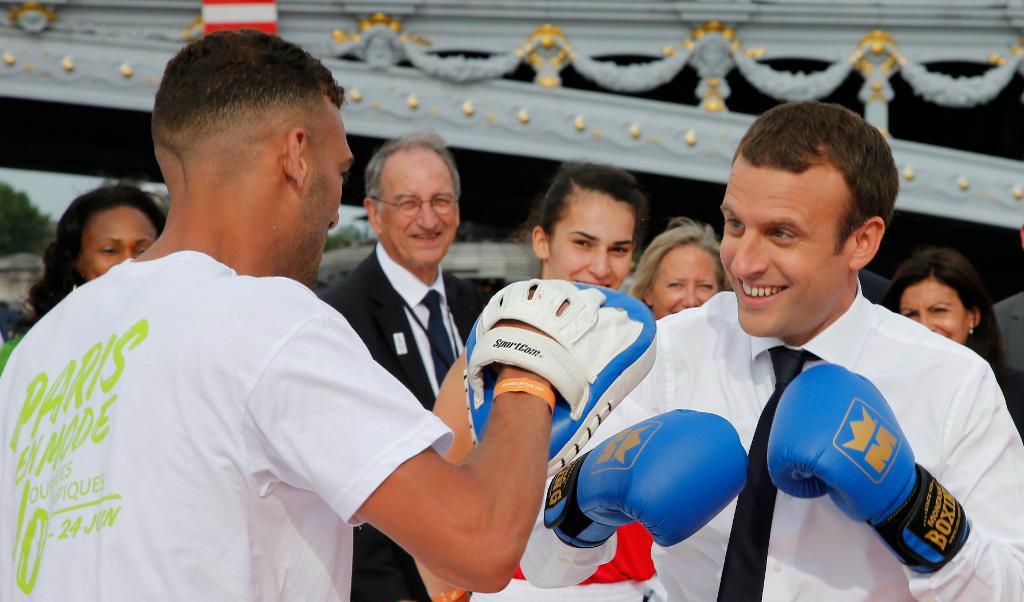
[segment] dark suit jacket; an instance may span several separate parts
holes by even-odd
[[[1024,371],[1024,292],[1020,292],[996,304],[995,311],[1006,352],[1006,361],[1008,366],[1015,369]]]
[[[321,298],[340,312],[347,320],[368,348],[373,358],[397,379],[429,410],[433,408],[435,397],[413,335],[413,331],[405,312],[403,300],[387,279],[375,254],[371,254],[342,280],[321,293]],[[403,549],[372,527],[365,525],[355,531],[351,602],[390,602],[407,599],[429,602],[429,598],[420,578],[413,559]],[[483,309],[484,301],[478,289],[472,284],[444,272],[443,279],[447,301],[460,337],[464,343],[475,320]],[[394,333],[402,332],[406,342],[407,353],[400,355],[396,351]]]
[[[862,293],[871,303],[878,304],[881,300],[889,285],[889,280],[880,275],[865,269],[861,269],[858,274],[861,287]]]

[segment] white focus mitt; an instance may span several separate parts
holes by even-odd
[[[557,280],[534,280],[512,283],[494,295],[473,327],[467,345],[467,368],[466,377],[470,421],[475,440],[482,439],[492,405],[497,373],[492,364],[508,364],[530,371],[548,380],[556,391],[556,403],[553,410],[548,475],[553,475],[575,457],[601,422],[625,396],[633,390],[648,373],[655,359],[655,321],[650,311],[640,300],[609,289]],[[495,326],[499,321],[522,321],[545,334],[513,326]]]

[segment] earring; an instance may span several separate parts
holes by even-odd
[[[973,335],[974,331],[974,327],[972,325],[970,328],[969,326],[968,334],[969,336]]]

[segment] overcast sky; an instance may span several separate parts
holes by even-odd
[[[5,182],[15,189],[26,193],[36,207],[56,221],[75,197],[102,184],[102,178],[78,175],[0,168],[0,182]],[[343,206],[340,212],[340,225],[352,224],[359,217],[366,213],[362,208]],[[152,184],[153,189],[162,189],[162,185]]]

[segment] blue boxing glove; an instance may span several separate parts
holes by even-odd
[[[870,381],[839,366],[824,364],[810,368],[793,380],[780,399],[768,442],[767,461],[772,480],[780,490],[798,497],[810,498],[828,494],[836,505],[851,519],[869,523],[902,563],[919,572],[932,572],[942,567],[961,549],[970,532],[970,525],[959,502],[927,471],[915,462],[914,455],[886,400]]]
[[[731,423],[717,415],[677,409],[643,421],[622,431],[577,459],[554,476],[545,500],[544,521],[564,543],[581,548],[599,546],[614,533],[617,527],[639,521],[661,547],[671,546],[687,538],[713,518],[742,490],[747,475],[747,456]]]
[[[474,325],[466,345],[467,362],[466,379],[470,422],[474,439],[483,439],[497,384],[496,364],[513,365],[541,376],[551,384],[556,394],[556,403],[553,409],[548,474],[553,474],[574,458],[601,422],[624,397],[634,389],[650,370],[655,358],[655,321],[649,309],[638,299],[609,289],[557,280],[534,280],[512,283],[494,295]],[[526,323],[541,333],[514,326],[514,322]]]

